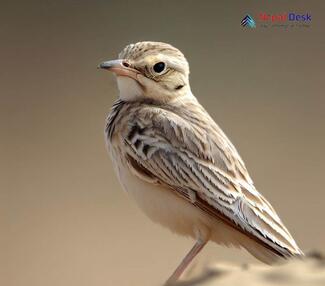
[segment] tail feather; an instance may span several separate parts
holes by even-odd
[[[263,263],[271,265],[283,262],[284,260],[292,258],[300,257],[304,256],[303,252],[301,251],[293,253],[288,250],[284,248],[281,249],[277,247],[276,249],[268,248],[254,241],[248,241],[242,244],[242,246],[252,255]]]

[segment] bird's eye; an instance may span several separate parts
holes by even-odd
[[[165,63],[161,62],[156,63],[153,67],[154,71],[157,73],[161,73],[165,68]]]

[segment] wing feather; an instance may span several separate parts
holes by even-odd
[[[136,173],[141,173],[158,183],[168,186],[197,207],[211,215],[221,219],[233,227],[246,234],[277,254],[284,257],[302,254],[292,237],[270,204],[256,189],[250,177],[242,160],[234,147],[226,136],[201,106],[195,103],[195,112],[183,109],[175,111],[152,106],[143,106],[135,111],[124,138],[128,160],[132,160],[131,167],[136,168]]]

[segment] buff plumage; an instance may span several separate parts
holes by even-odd
[[[117,71],[120,97],[115,103],[107,119],[106,132],[107,145],[122,185],[150,218],[177,233],[194,237],[198,241],[190,252],[191,260],[209,240],[222,244],[243,247],[259,259],[267,263],[273,263],[279,259],[304,255],[268,201],[257,191],[239,154],[229,139],[192,94],[189,83],[189,66],[183,54],[177,49],[168,44],[153,42],[141,42],[127,46],[120,54],[119,58],[133,76],[120,75]],[[177,279],[188,264],[186,258],[172,276],[172,280]],[[155,74],[152,68],[156,62],[163,62],[166,66],[163,73]]]

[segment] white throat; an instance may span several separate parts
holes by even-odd
[[[128,77],[122,76],[117,76],[117,80],[118,88],[120,93],[119,97],[123,100],[127,101],[129,100],[133,100],[143,94],[142,90],[139,84],[133,79]]]

